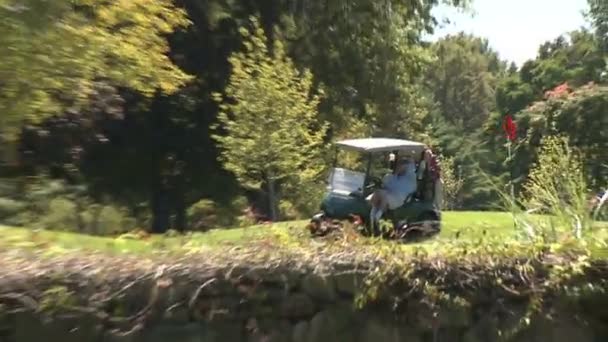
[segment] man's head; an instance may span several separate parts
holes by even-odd
[[[412,161],[408,158],[402,158],[398,160],[396,165],[395,168],[395,173],[398,175],[402,175],[406,173],[409,165]]]

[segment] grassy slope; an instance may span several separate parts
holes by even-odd
[[[188,236],[178,237],[153,237],[146,239],[96,237],[64,232],[48,231],[35,232],[31,230],[20,228],[0,227],[0,249],[21,247],[22,248],[45,249],[51,251],[73,250],[102,251],[117,253],[153,253],[157,251],[203,251],[207,249],[236,247],[254,243],[262,246],[266,241],[279,239],[288,242],[298,239],[298,235],[303,236],[306,221],[292,222],[246,228],[215,230],[205,233],[196,233]],[[497,212],[445,212],[443,218],[443,228],[441,234],[433,239],[433,242],[452,241],[456,239],[463,241],[473,241],[490,237],[494,240],[507,239],[516,235],[516,231],[510,214]],[[602,238],[606,237],[605,230],[601,231]],[[427,244],[432,241],[428,241],[421,244]]]

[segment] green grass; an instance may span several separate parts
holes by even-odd
[[[311,243],[305,232],[306,221],[290,222],[244,228],[214,230],[204,233],[196,233],[176,237],[156,236],[145,239],[140,239],[127,235],[117,238],[89,236],[73,233],[54,231],[35,231],[23,228],[0,227],[0,249],[11,248],[21,248],[39,250],[45,250],[50,253],[70,250],[101,251],[115,253],[202,252],[206,250],[222,248],[228,249],[236,247],[254,244],[261,246],[278,242],[291,243]],[[426,245],[438,242],[487,240],[502,241],[515,237],[517,233],[510,213],[498,212],[445,212],[443,216],[442,231],[439,235],[418,245]],[[596,238],[605,240],[608,236],[608,229],[601,228],[595,234]]]

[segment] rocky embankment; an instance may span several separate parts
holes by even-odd
[[[240,341],[279,342],[334,341],[378,342],[383,341],[443,342],[538,341],[608,341],[608,295],[602,291],[602,279],[608,279],[608,268],[599,261],[568,282],[571,294],[552,291],[549,268],[532,263],[523,268],[518,261],[494,265],[451,265],[436,261],[414,262],[397,272],[384,268],[387,264],[381,259],[355,257],[349,254],[310,258],[302,256],[263,258],[253,252],[235,250],[217,256],[145,257],[70,254],[44,257],[24,252],[0,252],[2,265],[0,283],[0,342],[74,341],[82,342]]]

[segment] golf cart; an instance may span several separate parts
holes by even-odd
[[[436,234],[440,229],[440,221],[441,215],[439,205],[436,200],[442,194],[437,194],[436,187],[429,182],[430,176],[425,163],[425,153],[431,153],[429,149],[422,143],[405,140],[384,138],[367,138],[340,141],[335,144],[336,149],[333,167],[329,175],[327,191],[320,206],[321,211],[312,218],[309,227],[311,234],[321,236],[332,230],[347,219],[356,224],[360,232],[364,234],[404,240],[411,240]],[[395,163],[399,158],[409,158],[417,164],[417,192],[407,198],[401,207],[387,211],[382,218],[390,223],[390,229],[382,231],[375,225],[370,224],[370,217],[371,204],[368,197],[376,190],[382,187],[381,177],[390,172],[394,171]],[[427,191],[430,186],[431,191]]]

